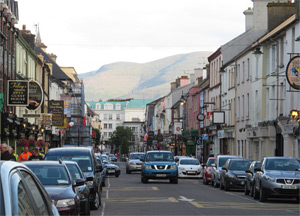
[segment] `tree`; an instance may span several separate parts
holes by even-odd
[[[95,141],[95,146],[98,146],[100,143],[101,133],[100,135],[100,130],[96,128],[92,128],[92,130],[96,132],[96,135],[94,139]]]
[[[122,138],[121,149],[121,154],[128,154],[129,152],[129,143],[126,137],[124,137]]]
[[[122,143],[122,141],[124,137],[126,138],[128,143],[132,135],[132,132],[130,128],[128,127],[118,126],[114,132],[113,133],[109,141],[110,144],[112,145],[116,145],[117,148],[119,149],[119,148]]]

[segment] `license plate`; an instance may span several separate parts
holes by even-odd
[[[243,181],[242,180],[241,185],[244,185],[246,183]]]
[[[113,170],[109,170],[108,173],[115,173],[115,171]]]
[[[297,186],[293,185],[281,185],[281,188],[284,189],[297,189]]]
[[[188,171],[187,173],[191,174],[195,174],[195,172],[193,171]]]
[[[156,174],[156,177],[166,177],[166,174]]]

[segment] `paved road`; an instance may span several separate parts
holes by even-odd
[[[121,174],[118,178],[114,177],[109,177],[107,186],[103,188],[102,197],[102,207],[97,211],[91,211],[92,215],[112,216],[119,215],[158,215],[224,215],[300,215],[300,209],[299,204],[294,200],[272,200],[265,203],[261,203],[244,194],[240,191],[235,191],[225,192],[211,186],[203,185],[200,180],[186,179],[180,179],[178,184],[169,184],[168,181],[151,181],[147,184],[142,184],[140,178],[140,173],[126,174],[124,163],[117,163],[121,169]]]

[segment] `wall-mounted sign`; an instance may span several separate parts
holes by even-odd
[[[49,101],[49,113],[52,113],[52,125],[55,126],[63,126],[64,124],[64,101],[56,101],[53,100]]]
[[[40,85],[37,81],[32,80],[30,81],[29,82],[29,99],[28,104],[29,104],[26,108],[30,110],[37,110],[41,105],[43,101],[43,90]]]
[[[60,99],[64,101],[64,113],[67,117],[71,117],[71,95],[65,94],[61,94],[60,97]]]
[[[300,90],[300,56],[295,56],[297,57],[292,58],[289,62],[287,66],[286,73],[287,80],[292,88],[299,90]]]
[[[177,135],[181,135],[182,133],[181,128],[182,130],[182,123],[180,122],[176,122],[174,123],[173,134]]]
[[[51,126],[52,124],[52,114],[50,113],[43,113],[41,114],[40,115],[40,125]]]
[[[29,88],[29,84],[28,81],[20,80],[9,80],[8,83],[8,106],[28,106],[29,98],[28,92]]]
[[[225,112],[223,111],[214,111],[212,117],[212,122],[215,124],[224,124],[225,122]]]

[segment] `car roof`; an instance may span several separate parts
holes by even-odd
[[[39,161],[28,161],[22,162],[23,164],[28,165],[49,165],[49,166],[53,165],[60,166],[64,166],[64,162],[56,161],[41,160]]]
[[[92,148],[88,147],[60,147],[56,148],[53,148],[49,149],[47,153],[50,152],[59,152],[64,151],[62,152],[78,151],[92,151]]]
[[[247,161],[252,162],[253,160],[241,158],[231,158],[227,160],[232,161]]]
[[[73,161],[64,161],[66,160],[62,161],[66,164],[79,164],[77,162]]]
[[[184,157],[179,159],[180,160],[197,160],[198,162],[198,159],[189,157]]]
[[[243,158],[241,156],[235,155],[219,155],[216,157],[220,158],[224,158],[222,157],[229,158],[227,157],[236,158]]]
[[[296,158],[282,157],[281,157],[264,157],[264,159],[298,159]]]
[[[146,152],[148,153],[172,153],[170,151],[160,150],[155,150],[151,151]]]

